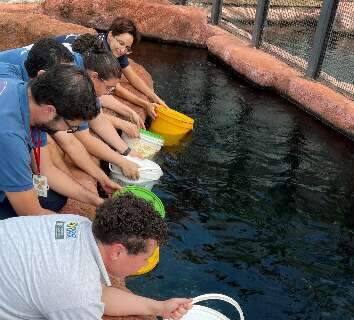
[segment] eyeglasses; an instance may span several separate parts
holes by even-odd
[[[66,119],[63,119],[63,120],[68,127],[67,131],[65,132],[70,133],[74,133],[78,131],[80,127],[79,125],[75,125],[75,126],[70,125]]]
[[[131,47],[130,46],[126,46],[124,42],[122,40],[118,39],[115,37],[113,37],[115,41],[119,44],[120,47],[124,47],[124,53],[127,55],[131,54],[133,52]]]
[[[113,93],[116,88],[116,86],[110,86],[106,84],[105,80],[101,77],[99,79],[103,82],[108,92],[107,95],[109,95]]]

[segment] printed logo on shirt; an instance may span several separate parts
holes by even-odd
[[[56,221],[55,228],[55,239],[64,239],[64,224],[66,224],[62,221]]]
[[[68,222],[66,225],[66,238],[77,238],[78,230],[78,223],[76,222]]]
[[[0,80],[0,97],[5,90],[6,90],[7,86],[7,81],[5,80]]]

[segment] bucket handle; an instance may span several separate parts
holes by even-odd
[[[240,320],[244,320],[244,317],[243,312],[238,302],[231,298],[225,295],[219,294],[204,294],[206,295],[201,295],[194,298],[193,299],[192,304],[193,304],[204,301],[211,300],[221,300],[229,303],[234,306],[237,310],[240,316]]]

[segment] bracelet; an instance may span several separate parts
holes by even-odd
[[[120,153],[124,156],[127,156],[131,151],[130,147],[129,147],[122,153]]]

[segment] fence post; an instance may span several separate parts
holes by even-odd
[[[221,11],[222,13],[223,0],[213,0],[211,15],[211,20],[212,24],[217,25],[218,25],[220,21]]]
[[[332,28],[338,5],[339,0],[323,0],[323,4],[321,10],[319,20],[316,29],[312,46],[310,53],[308,67],[306,71],[306,75],[312,79],[316,79],[320,72],[324,58],[327,48],[329,38]]]
[[[254,47],[259,48],[261,43],[265,22],[267,17],[270,0],[258,0],[256,13],[256,17],[253,29],[252,36],[252,44]]]

